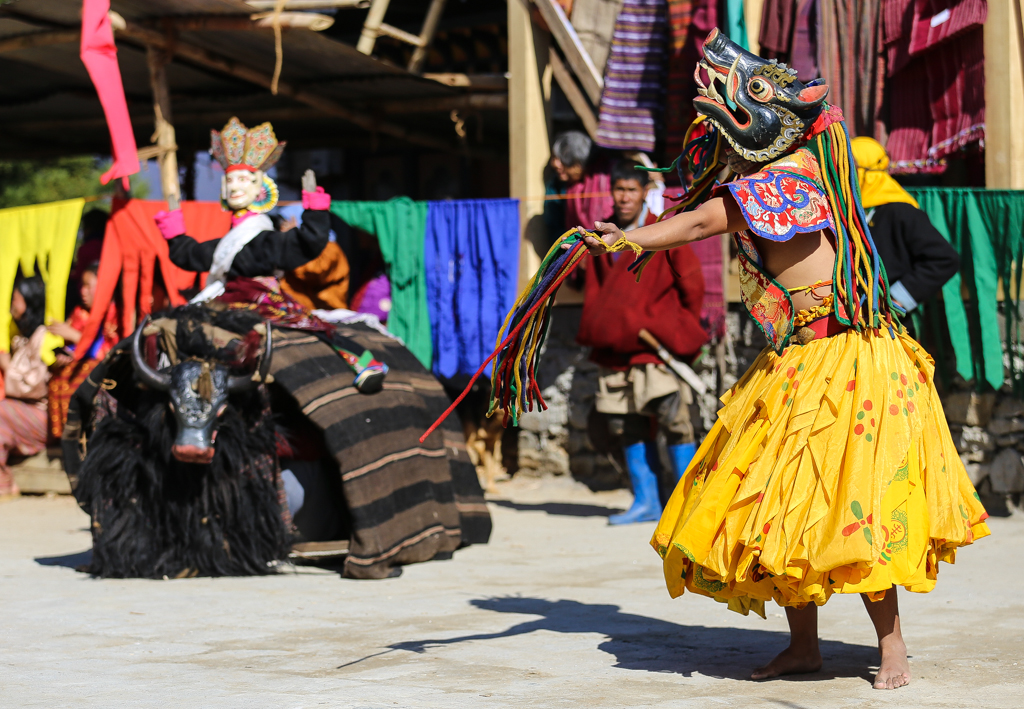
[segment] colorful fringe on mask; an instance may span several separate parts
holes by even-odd
[[[547,253],[538,270],[509,313],[499,333],[495,350],[479,368],[460,395],[444,413],[420,438],[421,443],[444,421],[465,397],[489,364],[497,358],[491,377],[492,389],[488,417],[500,409],[504,412],[503,425],[507,426],[510,419],[516,426],[523,412],[547,408],[535,378],[536,367],[550,323],[550,312],[559,287],[588,252],[583,237],[589,236],[599,238],[597,234],[576,227],[563,234]],[[623,236],[607,250],[611,253],[630,249],[639,256],[642,250]]]
[[[637,165],[637,169],[646,170],[650,172],[668,172],[674,169],[678,171],[681,183],[686,183],[684,172],[679,165],[679,160],[684,159],[692,177],[692,181],[681,202],[659,215],[658,222],[682,212],[691,211],[707,200],[718,183],[717,177],[721,163],[723,143],[721,132],[710,124],[704,124],[705,116],[699,116],[691,125],[687,131],[684,142],[685,147],[683,153],[667,168],[647,168]],[[638,283],[646,266],[655,252],[648,252],[640,257],[629,267],[629,271],[635,271]],[[693,134],[702,129],[703,133],[694,139]]]
[[[856,329],[886,327],[893,333],[894,326],[900,330],[899,324],[893,321],[893,306],[884,267],[871,236],[861,202],[853,155],[845,123],[837,121],[831,123],[809,141],[808,147],[817,158],[837,231],[836,242],[837,255],[834,276],[834,288],[837,300],[843,304],[849,317],[843,318],[837,306],[836,313],[840,322]]]

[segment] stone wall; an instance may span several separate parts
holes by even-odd
[[[967,390],[954,392],[944,397],[943,406],[953,439],[968,474],[991,513],[1002,513],[1004,506],[1012,510],[1019,506],[1021,494],[1024,488],[1024,403],[1004,393],[993,392],[982,394]]]

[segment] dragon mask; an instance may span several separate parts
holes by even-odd
[[[747,160],[754,163],[765,163],[785,154],[803,139],[821,112],[828,89],[827,84],[806,85],[797,80],[796,71],[775,60],[766,60],[743,49],[725,36],[716,28],[710,33],[703,46],[704,58],[698,63],[695,75],[699,95],[694,101],[695,109],[720,129],[734,150]]]

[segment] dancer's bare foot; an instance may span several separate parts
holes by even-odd
[[[876,675],[873,685],[875,689],[894,689],[910,684],[910,670],[906,652],[906,647],[902,639],[886,638],[880,645],[881,662],[879,671]]]
[[[866,595],[862,595],[867,610],[876,630],[881,658],[880,667],[873,684],[874,689],[894,689],[910,684],[910,672],[905,643],[902,636],[896,588],[893,587],[886,591],[882,599],[874,602],[870,601]]]
[[[817,608],[813,603],[799,609],[787,607],[786,612],[791,634],[789,647],[774,658],[771,662],[752,673],[751,679],[760,680],[791,674],[799,674],[816,672],[821,668],[822,663],[817,634]]]
[[[810,648],[795,648],[791,646],[779,654],[768,664],[755,670],[750,679],[757,680],[772,678],[784,675],[812,673],[822,669],[822,659],[817,646]]]

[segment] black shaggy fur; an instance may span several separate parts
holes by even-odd
[[[265,574],[272,570],[272,563],[287,556],[291,540],[283,518],[278,489],[279,470],[272,417],[265,387],[232,397],[219,423],[215,457],[210,465],[184,464],[170,454],[177,427],[165,394],[141,389],[134,385],[129,351],[114,352],[104,364],[105,375],[118,383],[109,394],[116,399],[116,413],[100,417],[88,442],[88,451],[78,473],[77,499],[92,517],[93,555],[90,572],[100,577],[167,577]],[[179,351],[193,356],[201,354],[220,359],[195,325],[214,314],[189,306],[171,314],[179,319]]]

